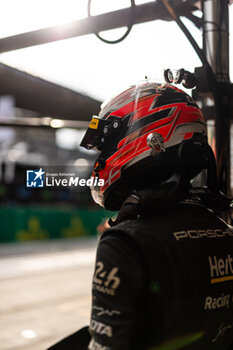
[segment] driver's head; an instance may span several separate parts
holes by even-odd
[[[103,106],[98,117],[93,117],[80,146],[90,149],[95,148],[101,152],[94,166],[93,176],[97,176],[105,181],[103,186],[96,186],[92,188],[92,196],[97,203],[110,210],[118,210],[122,203],[132,190],[138,190],[166,180],[178,169],[185,174],[184,178],[189,182],[194,177],[205,167],[205,160],[200,146],[207,142],[206,135],[206,125],[202,114],[198,106],[190,96],[181,90],[171,85],[162,85],[146,82],[129,89],[116,96]]]

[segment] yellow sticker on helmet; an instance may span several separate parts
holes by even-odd
[[[96,129],[98,129],[99,119],[98,119],[94,117],[93,117],[89,125],[89,128]]]

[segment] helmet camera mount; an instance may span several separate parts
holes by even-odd
[[[188,71],[182,68],[175,71],[173,71],[169,68],[164,70],[164,78],[167,83],[181,84],[181,82],[183,86],[188,89],[193,89],[197,84],[197,77],[195,74]]]

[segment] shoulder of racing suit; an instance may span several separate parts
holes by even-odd
[[[182,339],[185,345],[184,349],[207,349],[211,346],[215,349],[227,350],[233,338],[230,327],[233,326],[233,294],[233,234],[227,225],[209,210],[202,206],[191,202],[184,202],[168,210],[152,211],[134,220],[127,220],[120,223],[106,231],[101,238],[97,253],[96,268],[93,280],[93,294],[92,317],[90,328],[93,337],[92,342],[90,349],[148,349],[153,346],[168,344],[174,344],[177,338]]]

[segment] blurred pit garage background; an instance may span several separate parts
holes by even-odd
[[[115,215],[93,204],[88,187],[68,188],[54,187],[26,188],[26,170],[46,169],[51,172],[74,173],[79,177],[88,179],[97,153],[80,148],[79,144],[93,114],[98,115],[101,103],[116,93],[147,77],[159,81],[163,81],[163,70],[167,68],[176,69],[184,68],[197,74],[199,81],[195,90],[189,92],[198,100],[207,121],[209,141],[215,151],[221,188],[230,195],[233,186],[232,167],[232,91],[233,67],[229,64],[233,56],[232,34],[233,26],[233,8],[229,0],[134,0],[39,0],[1,0],[0,45],[0,282],[0,350],[44,349],[61,338],[87,324],[89,319],[91,282],[97,242],[97,227],[101,228],[106,218]],[[118,41],[112,45],[97,38],[97,33],[109,41]],[[231,216],[228,212],[225,218],[231,223]]]

